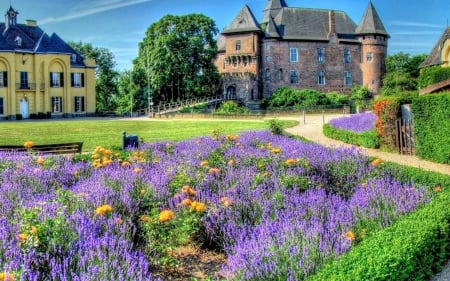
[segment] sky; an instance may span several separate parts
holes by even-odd
[[[132,65],[132,60],[138,56],[138,44],[142,41],[149,26],[168,14],[175,15],[185,15],[193,13],[200,13],[213,19],[220,32],[229,25],[244,5],[248,5],[257,20],[261,20],[263,10],[268,0],[38,0],[0,0],[0,8],[6,12],[10,5],[19,12],[18,23],[23,23],[27,20],[36,20],[39,27],[48,34],[56,33],[65,41],[71,41],[89,43],[95,47],[106,48],[114,55],[117,71],[129,70]],[[371,0],[391,38],[388,42],[388,55],[404,52],[412,56],[420,54],[429,54],[449,23],[450,19],[450,0]],[[303,0],[285,0],[289,7],[295,7],[329,9],[344,11],[358,25],[368,5],[369,0],[323,0],[319,1]]]

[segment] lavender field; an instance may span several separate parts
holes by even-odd
[[[228,262],[223,265],[221,275],[228,280],[303,280],[327,262],[348,251],[374,232],[391,224],[401,216],[428,202],[433,195],[426,187],[400,183],[394,176],[378,171],[381,160],[372,161],[355,149],[341,148],[331,149],[263,131],[251,131],[236,135],[226,135],[217,131],[210,137],[202,137],[179,142],[161,142],[142,145],[139,150],[119,154],[101,147],[79,159],[68,157],[48,157],[32,154],[32,146],[29,154],[0,154],[0,280],[156,280],[154,268],[175,266],[177,262],[171,253],[179,246],[194,241],[211,245],[215,250],[224,252]]]
[[[346,130],[358,133],[360,133],[372,130],[375,128],[376,115],[371,112],[365,112],[363,113],[353,114],[345,117],[337,118],[330,120],[330,125],[338,129]]]

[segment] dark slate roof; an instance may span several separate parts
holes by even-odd
[[[229,26],[225,28],[222,32],[222,34],[228,34],[246,32],[250,32],[254,31],[257,32],[261,32],[261,30],[258,23],[250,9],[247,5],[244,5],[244,6]]]
[[[298,8],[283,8],[279,14],[274,18],[275,22],[278,27],[278,32],[283,39],[304,40],[328,40],[329,28],[329,14],[330,10],[320,9]],[[346,37],[356,39],[355,34],[356,25],[346,13],[341,11],[334,11],[335,29],[338,37]]]
[[[85,66],[83,57],[79,54],[57,35],[53,33],[50,37],[39,27],[25,24],[17,24],[10,26],[6,29],[5,23],[0,23],[0,51],[19,52],[44,53],[51,53],[55,54],[59,53],[66,54],[76,54],[77,58],[74,63],[71,58],[71,64],[75,66]],[[20,46],[17,45],[16,40],[17,37],[21,37],[22,41]]]
[[[446,40],[450,40],[450,27],[447,27],[446,29],[433,48],[431,52],[421,65],[420,64],[419,68],[423,68],[429,66],[440,65],[443,63],[441,59],[441,53],[442,47],[443,47]]]
[[[274,20],[271,16],[268,23],[267,22],[266,33],[266,38],[280,38],[279,32]]]
[[[282,8],[287,7],[288,7],[284,0],[269,0],[265,7],[263,11],[263,17],[261,21],[261,23],[267,23],[269,22],[271,17],[276,17],[278,13]]]
[[[371,1],[370,1],[364,15],[356,29],[356,34],[361,35],[370,34],[381,35],[389,37],[389,36],[380,18]]]

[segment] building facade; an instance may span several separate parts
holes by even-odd
[[[223,30],[218,40],[219,53],[215,62],[223,80],[223,92],[226,97],[240,99],[246,101],[260,100],[271,96],[274,91],[281,87],[291,87],[301,89],[315,89],[321,92],[339,91],[347,94],[355,84],[368,87],[375,95],[379,92],[385,69],[385,61],[389,36],[384,27],[381,20],[372,3],[370,2],[358,26],[342,11],[318,9],[296,8],[288,7],[284,0],[268,0],[262,15],[262,19],[258,22],[248,5],[244,6],[228,27]]]
[[[90,116],[95,114],[95,60],[85,59],[65,42],[56,34],[48,35],[39,28],[35,20],[28,20],[23,24],[18,23],[18,12],[11,7],[6,12],[4,23],[0,23],[0,119],[6,119],[13,120],[21,118],[48,118]]]

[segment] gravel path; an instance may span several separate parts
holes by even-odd
[[[336,114],[322,115],[306,115],[306,117],[301,116],[298,118],[279,118],[282,119],[292,119],[301,122],[296,126],[286,129],[287,132],[304,137],[307,139],[325,146],[331,147],[344,146],[352,146],[350,145],[324,136],[322,130],[322,125],[329,122],[332,119],[342,117],[342,114]],[[394,162],[399,164],[416,167],[426,170],[439,172],[441,173],[450,175],[450,165],[445,165],[423,160],[411,155],[400,155],[402,154],[384,152],[379,150],[360,147],[361,150],[367,155],[380,158],[386,161]]]

